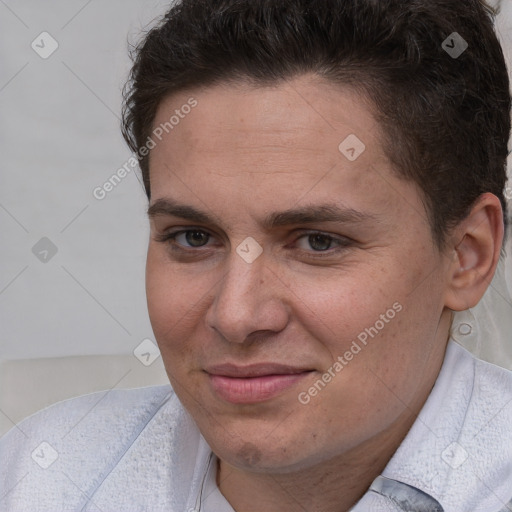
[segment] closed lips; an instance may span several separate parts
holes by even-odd
[[[212,367],[207,370],[212,390],[219,397],[225,401],[235,404],[254,404],[267,401],[281,394],[293,386],[312,371],[308,369],[272,364],[264,364],[241,367],[230,364],[225,364]]]
[[[311,371],[311,369],[291,366],[268,363],[261,364],[258,364],[246,366],[238,366],[231,364],[223,364],[210,367],[205,370],[208,374],[236,378],[252,378],[271,375],[283,375],[298,374]]]

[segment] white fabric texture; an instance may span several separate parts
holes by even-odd
[[[508,369],[512,369],[512,235],[504,249],[504,255],[499,262],[494,277],[483,298],[475,308],[455,313],[452,324],[451,336],[480,359],[488,361]]]
[[[383,472],[383,476],[417,487],[440,502],[446,512],[501,511],[504,506],[512,500],[512,399],[512,373],[482,362],[472,357],[458,345],[451,343],[448,347],[443,368],[438,378],[434,389],[408,435]]]
[[[139,511],[166,512],[234,512],[216,487],[210,449],[169,385],[145,388],[95,393],[56,404],[28,418],[0,440],[0,509],[11,512],[76,511],[99,512]],[[378,479],[351,512],[427,511],[442,510],[446,512],[503,512],[512,500],[512,372],[477,359],[454,341],[450,339],[442,369],[433,390],[413,427],[383,472],[383,477],[392,481],[392,492],[383,495],[383,478]],[[411,508],[424,495],[443,508]],[[402,500],[394,496],[409,496]]]

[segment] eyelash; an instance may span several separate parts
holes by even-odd
[[[353,241],[344,237],[337,237],[318,231],[308,231],[303,233],[295,239],[295,243],[305,237],[319,235],[324,237],[332,242],[337,243],[338,247],[334,249],[331,248],[323,251],[319,251],[300,249],[299,250],[315,258],[320,258],[329,256],[342,251],[353,245]],[[206,246],[200,246],[196,248],[187,247],[177,243],[176,239],[179,235],[194,232],[198,232],[203,233],[210,237],[213,237],[210,233],[202,229],[196,228],[190,228],[192,229],[181,230],[154,236],[155,241],[167,244],[173,251],[178,251],[182,253],[197,253]]]

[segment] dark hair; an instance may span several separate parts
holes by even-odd
[[[478,0],[182,0],[174,4],[159,24],[151,29],[134,51],[134,64],[124,92],[123,134],[131,149],[137,153],[151,134],[157,109],[163,99],[176,92],[231,81],[248,81],[256,86],[275,83],[304,73],[314,73],[334,83],[345,84],[367,95],[372,101],[383,136],[383,148],[398,175],[416,182],[422,191],[434,239],[441,248],[449,230],[466,216],[481,193],[491,192],[499,198],[506,214],[505,198],[507,145],[510,131],[510,102],[509,81],[503,53],[493,28],[494,10]],[[150,198],[149,156],[138,155],[146,194]],[[450,48],[463,40],[469,45],[461,55],[450,53]]]

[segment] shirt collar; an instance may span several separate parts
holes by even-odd
[[[387,497],[395,503],[407,499],[413,504],[415,499],[429,503],[430,508],[399,508],[403,510],[476,510],[476,506],[484,506],[479,510],[510,510],[506,504],[512,497],[510,481],[512,473],[512,437],[509,426],[512,421],[512,373],[477,359],[454,340],[450,339],[439,375],[430,395],[409,432],[379,478],[373,484],[371,490]]]

